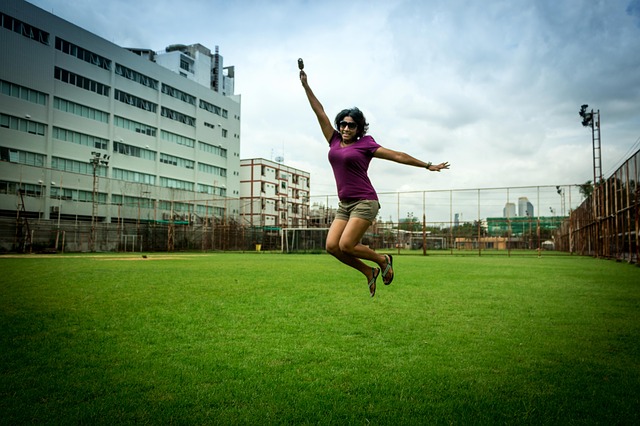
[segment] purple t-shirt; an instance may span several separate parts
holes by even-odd
[[[333,169],[338,192],[338,196],[340,200],[379,200],[376,192],[371,183],[367,173],[370,162],[376,150],[380,147],[371,136],[365,135],[357,141],[344,147],[341,146],[341,135],[336,131],[329,142],[330,149],[328,155],[329,161]]]

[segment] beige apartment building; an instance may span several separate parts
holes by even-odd
[[[279,228],[303,228],[308,226],[309,216],[310,173],[287,166],[281,163],[260,158],[241,160],[240,169],[241,215],[243,224],[256,227]]]

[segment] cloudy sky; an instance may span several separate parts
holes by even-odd
[[[200,43],[212,49],[218,45],[225,64],[236,68],[236,93],[242,96],[241,158],[285,156],[285,163],[312,173],[312,195],[336,194],[333,176],[326,158],[327,147],[298,79],[297,59],[302,56],[311,86],[332,119],[343,107],[360,106],[370,124],[370,133],[382,146],[406,152],[428,162],[450,161],[451,169],[440,174],[376,159],[369,170],[378,192],[570,184],[582,183],[593,178],[591,132],[581,124],[578,112],[582,103],[602,112],[602,170],[606,178],[640,144],[640,0],[465,0],[362,0],[346,1],[276,0],[271,1],[227,0],[29,0],[36,5],[121,46],[163,50],[167,45]]]

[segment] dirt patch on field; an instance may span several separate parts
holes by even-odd
[[[208,256],[205,254],[195,254],[173,255],[136,255],[124,256],[120,255],[116,256],[102,255],[74,255],[52,254],[5,254],[0,255],[0,259],[5,258],[43,258],[86,258],[96,260],[128,260],[132,261],[136,260],[140,261],[147,260],[165,260],[188,259],[190,258]]]
[[[123,257],[109,257],[95,258],[94,260],[110,261],[114,260],[121,261],[137,261],[160,260],[169,260],[184,259],[188,259],[194,256],[172,256],[155,256]]]

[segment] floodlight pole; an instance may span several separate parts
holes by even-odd
[[[96,226],[95,226],[97,210],[97,167],[99,163],[99,153],[95,152],[92,152],[92,157],[90,158],[90,162],[92,165],[93,172],[92,199],[92,208],[91,229],[89,239],[89,246],[91,252],[95,251],[95,232]]]
[[[601,208],[602,210],[602,187],[603,181],[601,159],[600,118],[600,114],[599,110],[594,112],[592,108],[591,113],[593,117],[591,123],[592,137],[594,178],[593,201],[593,206],[596,230],[595,253],[596,257],[600,257],[600,251],[602,247],[600,240],[601,235],[600,228],[600,222],[602,219]]]
[[[600,184],[603,180],[601,158],[601,149],[600,126],[600,110],[595,111],[591,110],[592,120],[590,125],[592,132],[593,159],[594,179],[594,184]]]
[[[96,232],[97,213],[98,201],[97,193],[98,187],[98,180],[97,169],[99,165],[107,166],[109,161],[109,157],[106,153],[102,156],[100,152],[92,152],[92,156],[89,161],[92,165],[93,177],[92,202],[92,212],[91,229],[89,241],[90,251],[95,252]]]
[[[579,113],[583,119],[582,123],[584,127],[591,126],[593,154],[593,178],[592,205],[593,213],[594,217],[595,233],[594,247],[595,257],[599,257],[600,245],[600,232],[599,228],[602,217],[600,210],[601,210],[602,204],[600,199],[601,195],[600,187],[603,182],[601,158],[601,135],[600,131],[601,127],[599,110],[595,111],[592,108],[588,113],[586,110],[589,105],[583,104]]]
[[[565,197],[565,189],[559,186],[556,186],[556,188],[557,192],[560,197],[560,206],[561,216],[564,217],[565,215],[566,210]]]
[[[57,223],[57,228],[55,245],[55,249],[57,250],[59,241],[60,228],[61,220],[61,200],[63,188],[63,176],[61,173],[60,179],[60,183],[57,190],[58,200]],[[55,182],[51,182],[52,186],[55,185]]]

